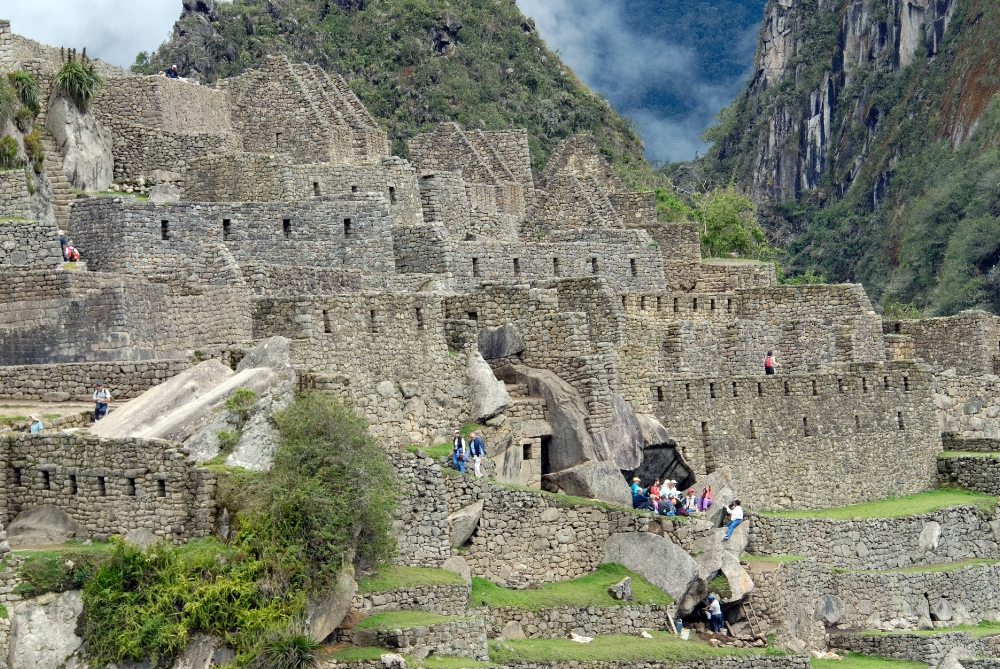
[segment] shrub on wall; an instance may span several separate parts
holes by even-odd
[[[8,135],[4,135],[0,140],[0,170],[7,170],[19,168],[21,165],[21,160],[18,156],[18,145],[14,138]]]
[[[39,133],[39,129],[35,128],[31,133],[25,135],[24,140],[25,151],[29,159],[32,169],[37,173],[41,173],[44,157],[44,152]]]
[[[22,106],[18,110],[14,116],[14,121],[15,125],[22,133],[26,133],[30,131],[33,125],[34,119],[34,115],[29,108]]]
[[[35,76],[29,72],[22,70],[18,70],[8,73],[8,80],[10,84],[16,92],[21,102],[33,115],[37,115],[41,109],[41,95],[39,82]]]
[[[92,666],[150,659],[156,665],[182,652],[191,634],[200,631],[223,637],[237,651],[236,666],[311,666],[317,646],[299,630],[309,593],[323,593],[334,587],[338,573],[353,562],[385,563],[394,549],[391,532],[397,485],[388,460],[361,420],[330,396],[314,393],[299,395],[289,407],[274,417],[283,438],[270,473],[219,467],[218,501],[235,513],[233,541],[226,546],[213,539],[196,540],[180,548],[160,543],[143,550],[116,540],[111,557],[99,566],[84,588],[84,644]]]
[[[73,100],[81,111],[85,111],[99,88],[103,84],[103,80],[94,70],[93,66],[87,63],[85,55],[78,59],[72,53],[58,71],[53,80],[53,85]]]
[[[0,77],[0,130],[11,119],[13,118],[20,105],[16,90],[4,79]]]

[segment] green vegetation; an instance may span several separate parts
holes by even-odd
[[[452,441],[441,443],[424,449],[422,449],[428,456],[436,459],[438,458],[450,456],[452,451]],[[467,441],[471,432],[481,429],[482,426],[474,423],[464,424],[460,429],[462,435]],[[415,452],[419,448],[415,446],[408,446],[407,449],[410,452]]]
[[[15,90],[22,105],[30,111],[32,115],[37,115],[41,110],[41,91],[39,83],[35,75],[24,70],[10,71],[7,75],[9,84]]]
[[[8,134],[0,138],[0,170],[6,170],[21,168],[21,161],[18,155],[18,145],[15,139]]]
[[[18,423],[24,422],[28,420],[28,416],[19,414],[15,415],[8,415],[0,414],[0,424],[4,424],[11,425]]]
[[[32,168],[36,173],[41,173],[44,159],[44,150],[41,142],[38,128],[34,128],[29,134],[25,135],[23,140],[26,153]]]
[[[965,451],[956,451],[946,450],[938,453],[938,458],[963,457],[1000,457],[1000,452]]]
[[[85,53],[77,58],[72,52],[53,78],[53,85],[75,102],[81,112],[86,110],[97,91],[104,83],[102,77],[95,72],[93,66],[89,63]]]
[[[532,610],[564,606],[583,607],[595,606],[602,607],[622,605],[620,601],[615,600],[607,593],[607,588],[617,583],[626,576],[630,576],[633,595],[636,603],[667,605],[674,601],[669,595],[651,584],[642,577],[617,564],[603,564],[593,573],[566,581],[542,584],[533,589],[517,590],[500,587],[485,579],[473,577],[471,601],[473,606],[488,606],[496,608],[510,606]]]
[[[716,648],[697,640],[682,641],[679,636],[664,632],[651,632],[653,639],[644,639],[626,635],[613,635],[596,637],[591,643],[583,644],[567,639],[543,639],[509,640],[502,643],[490,642],[490,657],[492,662],[499,664],[522,662],[654,660],[691,661],[704,658],[724,656],[739,656],[766,653],[779,654],[783,652],[768,649]]]
[[[43,551],[32,551],[21,566],[22,582],[14,588],[14,593],[27,597],[33,597],[49,592],[61,592],[80,588],[93,573],[99,563],[109,555],[109,544],[98,543],[87,546],[72,544]]]
[[[627,120],[619,117],[602,97],[588,90],[547,46],[515,4],[478,0],[447,2],[440,0],[372,0],[361,3],[339,3],[289,0],[277,4],[260,0],[243,0],[232,3],[217,3],[210,28],[202,15],[192,12],[181,17],[178,35],[153,54],[140,54],[132,70],[150,74],[176,63],[184,76],[196,70],[212,81],[258,67],[267,54],[280,54],[339,72],[388,133],[395,154],[407,157],[406,140],[440,121],[455,121],[468,129],[502,130],[527,127],[533,167],[537,173],[558,141],[576,132],[593,132],[602,150],[620,169],[650,169],[642,157],[642,145]]]
[[[329,395],[305,393],[273,418],[283,438],[270,472],[265,474],[214,466],[219,475],[218,500],[235,513],[233,542],[226,546],[212,539],[196,540],[177,548],[162,542],[143,550],[116,540],[110,555],[84,584],[84,644],[93,664],[151,659],[154,664],[178,654],[194,631],[221,635],[236,651],[236,666],[242,667],[258,656],[286,663],[265,666],[296,666],[312,653],[295,625],[304,609],[308,595],[335,587],[336,576],[352,558],[381,565],[394,549],[390,533],[397,484],[380,447],[368,434],[364,423]]]
[[[355,628],[360,629],[399,629],[407,627],[427,626],[454,620],[460,620],[459,616],[447,616],[421,611],[397,611],[391,612],[377,613],[363,619]]]
[[[732,597],[732,590],[730,585],[726,576],[720,572],[720,573],[707,583],[708,592],[717,594],[724,600]]]
[[[297,630],[283,631],[272,633],[264,643],[260,654],[256,660],[255,665],[264,669],[308,669],[314,666],[318,660],[320,644],[309,635]]]
[[[17,90],[4,79],[0,77],[0,129],[15,115],[17,110],[21,105],[17,95]]]
[[[925,513],[953,506],[964,505],[976,506],[982,512],[991,514],[997,505],[998,497],[963,489],[953,488],[940,488],[934,490],[898,498],[890,498],[856,505],[826,509],[796,511],[760,512],[765,515],[794,518],[821,518],[842,519],[865,518],[890,518]]]
[[[694,219],[701,224],[701,249],[702,257],[713,258],[723,258],[729,253],[738,253],[741,258],[748,258],[766,262],[773,261],[776,251],[767,244],[764,233],[757,224],[752,201],[730,188],[716,188],[710,192],[694,194]]]
[[[23,133],[29,132],[33,126],[34,118],[34,114],[26,107],[23,106],[18,109],[13,118],[15,126]]]
[[[920,662],[893,659],[875,656],[869,656],[856,653],[848,653],[840,660],[816,659],[810,659],[811,669],[926,669],[926,665]]]
[[[395,565],[388,565],[379,569],[377,573],[359,579],[359,592],[378,592],[421,585],[460,585],[464,583],[462,577],[455,572],[442,569],[411,567],[406,567]]]
[[[251,389],[240,387],[235,389],[231,395],[225,401],[225,406],[237,418],[241,425],[249,419],[250,413],[256,400],[256,392]]]

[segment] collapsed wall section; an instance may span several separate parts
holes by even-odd
[[[125,534],[131,530],[144,529],[159,537],[178,542],[212,533],[215,515],[214,491],[216,478],[210,472],[196,467],[185,451],[164,440],[122,439],[107,440],[62,433],[64,434],[0,436],[0,452],[6,463],[2,480],[4,526],[19,512],[43,505],[53,505],[62,509],[83,526],[89,537],[102,540],[113,534]]]
[[[770,376],[706,378],[686,377],[665,378],[655,389],[654,413],[662,421],[696,472],[710,472],[728,466],[747,506],[752,509],[836,507],[844,504],[844,490],[849,490],[852,503],[883,498],[889,491],[898,496],[921,492],[937,485],[936,459],[940,446],[930,399],[932,377],[924,368],[894,362],[888,365],[853,365],[840,372]]]

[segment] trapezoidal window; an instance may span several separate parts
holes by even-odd
[[[70,494],[74,495],[78,494],[77,478],[75,474],[69,476],[69,480]]]
[[[679,312],[679,298],[674,297],[676,298],[673,298],[673,312],[675,313]]]
[[[50,472],[44,470],[42,471],[43,481],[43,490],[51,490],[51,479]]]
[[[292,226],[291,219],[282,219],[282,230],[283,234],[286,239],[290,239],[292,234]]]
[[[709,386],[710,394],[710,398],[716,398],[715,387],[715,383],[710,381]]]
[[[556,276],[561,276],[561,270],[559,258],[552,258],[553,270],[553,274]]]
[[[901,412],[897,412],[897,417],[898,429],[900,430],[904,430],[905,428],[904,423],[903,416]]]
[[[732,382],[732,396],[734,397],[738,397],[739,395],[737,382],[733,381],[735,382]]]
[[[390,203],[395,205],[397,201],[395,186],[389,186],[388,191],[389,189]]]
[[[222,224],[223,237],[223,241],[232,241],[232,228],[230,219],[223,219]]]
[[[693,298],[692,303],[692,309],[693,311],[697,311],[698,307],[698,298]]]
[[[106,482],[106,478],[103,476],[97,476],[97,483],[98,495],[103,497],[107,495]]]
[[[758,382],[757,385],[757,393],[758,397],[762,397],[763,395],[763,388],[762,383]]]
[[[686,382],[685,387],[685,391],[686,399],[691,399],[690,384]]]
[[[344,218],[343,221],[344,237],[350,237],[353,233],[353,226],[352,219],[348,218]]]
[[[904,391],[909,391],[911,390],[908,377],[904,376],[903,381]]]
[[[166,483],[164,479],[157,479],[157,496],[161,498],[166,497]]]
[[[322,313],[323,314],[324,332],[326,334],[332,334],[332,329],[328,310],[323,310]]]
[[[522,443],[522,460],[531,460],[533,457],[533,444],[529,443]]]
[[[591,268],[592,274],[599,274],[599,259],[596,257],[591,257]]]
[[[657,386],[657,401],[661,402],[665,401],[665,390],[664,386]]]
[[[656,310],[661,312],[662,308],[662,298],[658,296],[656,299]]]
[[[633,277],[637,276],[637,264],[635,259],[630,259],[630,272]]]
[[[478,313],[475,311],[469,311],[468,310],[467,315],[468,320],[473,321],[478,321]]]
[[[513,258],[513,269],[515,277],[521,275],[521,269],[520,262],[519,258]]]
[[[473,277],[480,277],[480,262],[478,258],[472,258],[472,271]]]
[[[811,384],[812,388],[812,395],[814,396],[818,396],[818,391],[817,384],[816,380],[812,380]]]
[[[646,310],[647,308],[647,297],[643,295],[640,299],[640,306],[641,310]]]
[[[377,331],[376,310],[370,310],[369,314],[370,318],[369,323],[371,332],[374,333]]]
[[[160,228],[161,234],[161,240],[168,241],[170,237],[169,220],[161,220],[161,224]]]
[[[22,486],[22,474],[23,470],[20,468],[14,468],[14,486]]]
[[[752,419],[749,422],[749,439],[755,439],[757,438],[755,425]]]
[[[136,496],[136,479],[132,478],[127,478],[125,488],[125,496]]]
[[[422,329],[424,326],[424,317],[423,310],[420,306],[415,309],[415,314],[417,327]]]
[[[810,436],[810,431],[807,417],[802,417],[802,425],[804,436],[806,437]]]
[[[313,182],[313,195],[317,197],[321,196],[321,193],[320,184],[317,180],[317,182]]]
[[[710,300],[710,310],[713,310],[713,312],[716,308],[716,301],[714,298]]]
[[[351,191],[352,193],[356,193],[358,190],[358,186],[356,185],[351,185]]]

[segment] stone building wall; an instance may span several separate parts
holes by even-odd
[[[941,482],[953,484],[990,495],[1000,495],[1000,459],[987,454],[983,456],[942,457],[937,460],[938,473]]]
[[[560,669],[561,667],[572,666],[579,669],[810,669],[810,658],[805,655],[785,655],[751,654],[738,656],[728,655],[711,656],[700,659],[684,661],[651,661],[647,660],[629,661],[583,661],[572,664],[555,662],[515,662],[504,665],[508,669]],[[378,661],[340,662],[333,661],[319,664],[320,669],[384,669],[383,665]]]
[[[642,223],[632,221],[625,215],[624,219],[627,227],[640,227],[646,229],[655,242],[663,257],[666,284],[668,289],[674,291],[689,291],[694,289],[701,272],[700,234],[698,224],[692,221],[657,223],[655,217],[650,221],[641,218]]]
[[[1000,377],[981,372],[975,375],[960,375],[952,373],[939,373],[935,377],[934,401],[945,448],[956,450],[1000,450]]]
[[[570,504],[553,495],[502,486],[488,481],[446,472],[444,479],[448,493],[448,511],[453,512],[482,500],[484,504],[480,521],[465,549],[453,552],[467,560],[473,575],[485,578],[504,587],[523,587],[529,584],[567,580],[593,572],[603,563],[605,541],[614,533],[647,531],[650,517],[627,510],[609,510],[598,505]]]
[[[92,103],[92,110],[105,125],[117,118],[127,119],[134,124],[184,134],[232,132],[229,111],[229,98],[226,92],[213,87],[199,85],[194,82],[157,76],[136,76],[112,79],[99,89]]]
[[[943,370],[954,368],[959,374],[978,375],[994,373],[994,359],[1000,350],[1000,318],[983,311],[971,310],[962,312],[953,316],[915,320],[886,321],[884,327],[885,333],[907,337],[912,341],[913,358]]]
[[[29,196],[25,174],[21,169],[14,169],[16,170],[0,171],[0,219],[7,218],[27,218],[29,214]]]
[[[780,647],[793,638],[802,640],[808,649],[826,649],[826,629],[822,622],[815,619],[813,614],[817,598],[826,590],[826,569],[821,569],[814,558],[801,560],[777,564],[756,562],[750,564],[749,572],[754,584],[749,600],[757,617],[756,623],[762,626],[765,632],[775,632],[775,645]]]
[[[4,19],[0,21],[0,63],[8,64],[13,62],[12,32],[9,20]]]
[[[138,276],[113,276],[105,273],[72,271],[7,271],[0,282],[0,366],[35,365],[75,362],[118,361],[152,359],[186,359],[189,352],[211,346],[245,344],[251,339],[249,294],[245,289],[167,281],[151,282]]]
[[[361,270],[330,269],[319,267],[302,267],[261,263],[242,264],[240,268],[247,284],[255,295],[271,297],[290,297],[298,295],[322,295],[360,292],[365,284],[365,278]]]
[[[380,646],[401,653],[427,655],[443,655],[469,658],[485,662],[489,661],[489,655],[484,620],[477,618],[464,618],[421,626],[387,629],[337,630],[336,641],[340,643],[352,643],[363,646]]]
[[[112,534],[124,534],[133,529],[145,529],[157,536],[179,541],[210,534],[213,530],[215,514],[214,496],[215,478],[209,471],[196,467],[185,451],[168,442],[142,439],[99,439],[71,434],[0,436],[0,452],[6,465],[3,471],[3,514],[5,526],[20,511],[46,504],[58,506],[84,527],[90,538],[103,539]]]
[[[0,270],[12,267],[46,267],[53,268],[63,261],[57,226],[54,221],[47,222],[14,220],[0,220]],[[4,187],[0,182],[0,191]]]
[[[959,506],[930,513],[896,518],[845,519],[791,518],[755,514],[750,517],[748,553],[766,556],[793,555],[815,557],[821,566],[842,569],[893,569],[960,561],[968,559],[1000,559],[1000,546],[990,523],[993,518],[981,516],[975,506]]]
[[[394,268],[389,206],[379,195],[369,200],[367,193],[294,202],[231,203],[175,203],[160,205],[123,198],[96,198],[74,208],[71,225],[77,243],[92,270],[154,275],[168,269],[210,283],[230,283],[242,281],[229,259],[238,263],[264,260],[272,264],[324,266],[331,269],[352,268],[368,273],[391,272]]]
[[[300,372],[324,378],[347,394],[371,424],[376,435],[395,444],[424,443],[450,433],[455,424],[469,413],[471,406],[466,367],[471,345],[450,351],[445,335],[445,316],[440,295],[427,293],[383,293],[320,297],[268,298],[257,300],[254,317],[254,339],[278,335],[292,338],[292,364]]]
[[[573,633],[584,636],[621,635],[637,636],[643,630],[669,630],[666,606],[636,604],[610,607],[564,607],[540,609],[536,611],[514,607],[484,608],[480,609],[485,619],[487,634],[491,639],[501,635],[504,627],[510,620],[520,623],[527,638],[566,639]]]
[[[185,360],[153,360],[129,363],[65,363],[53,365],[26,365],[0,368],[0,398],[41,402],[90,401],[97,381],[103,380],[115,399],[130,399],[138,396],[150,388],[189,368],[191,364]]]
[[[932,378],[925,369],[906,363],[891,363],[884,365],[852,365],[839,372],[749,377],[669,377],[656,385],[654,411],[680,447],[688,463],[698,472],[730,467],[742,499],[750,509],[835,507],[844,504],[843,490],[849,490],[852,503],[882,498],[888,489],[900,496],[934,488],[937,480],[936,457],[940,447],[930,397]],[[840,490],[829,484],[836,480]]]

